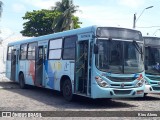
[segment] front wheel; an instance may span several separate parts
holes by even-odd
[[[25,89],[26,88],[25,81],[23,73],[22,72],[19,76],[19,84],[21,89]]]
[[[144,93],[144,97],[146,97],[148,93]]]
[[[68,79],[64,81],[63,86],[63,92],[62,92],[65,99],[65,100],[70,101],[74,100],[73,99],[72,86],[71,81]]]

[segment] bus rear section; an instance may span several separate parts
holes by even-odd
[[[11,80],[17,82],[18,78],[17,73],[18,75],[18,65],[19,57],[18,59],[19,55],[19,49],[18,51],[19,45],[10,45],[12,46],[8,46],[7,54],[6,67],[6,77]]]
[[[145,82],[146,80],[145,85],[145,95],[147,95],[149,93],[160,93],[160,39],[159,37],[155,37],[147,36],[149,37],[145,36],[147,37],[143,37],[145,42]]]

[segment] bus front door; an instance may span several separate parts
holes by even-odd
[[[75,92],[78,94],[85,94],[86,96],[87,92],[87,88],[88,74],[88,41],[86,40],[87,41],[82,41],[78,42],[76,49],[76,62],[75,73],[76,71],[75,76]]]
[[[16,80],[16,62],[17,64],[16,59],[16,49],[13,49],[11,52],[11,78],[10,79],[14,81]]]
[[[42,46],[38,46],[36,53],[38,53],[36,55],[35,70],[35,85],[40,87],[44,84],[42,83],[43,81],[43,74],[44,60],[44,47]]]

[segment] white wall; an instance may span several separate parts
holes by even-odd
[[[0,75],[3,71],[4,73],[6,68],[5,66],[6,60],[7,48],[7,44],[10,42],[17,41],[25,39],[29,38],[28,37],[24,37],[20,35],[16,35],[12,36],[6,39],[3,39],[2,45],[1,43],[0,46]],[[1,78],[1,74],[0,76]]]

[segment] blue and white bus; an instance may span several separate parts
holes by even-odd
[[[145,95],[147,95],[147,93],[160,93],[160,38],[158,37],[145,36],[144,38],[143,36],[145,43],[145,78],[146,82],[145,89]]]
[[[25,88],[27,84],[30,85],[47,88],[59,91],[62,91],[64,98],[69,101],[73,99],[73,95],[79,95],[84,96],[95,99],[96,98],[106,98],[129,97],[143,97],[144,93],[144,58],[143,51],[144,43],[141,32],[136,30],[128,29],[124,28],[91,26],[89,27],[83,28],[66,31],[43,36],[33,38],[16,42],[9,43],[8,47],[6,69],[6,76],[13,81],[18,82],[21,88]]]

